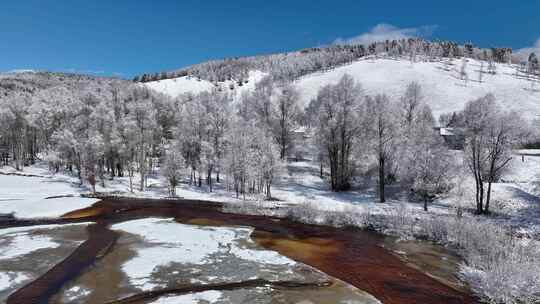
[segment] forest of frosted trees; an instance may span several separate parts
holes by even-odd
[[[439,194],[450,190],[460,166],[441,137],[431,110],[423,98],[422,88],[416,81],[408,84],[399,98],[391,98],[383,94],[365,95],[361,85],[346,74],[337,84],[323,86],[305,110],[298,105],[299,94],[289,82],[267,76],[257,84],[252,92],[246,92],[235,103],[227,93],[215,90],[198,94],[185,94],[177,98],[170,98],[138,84],[120,80],[45,73],[18,75],[4,78],[0,117],[0,137],[5,157],[18,171],[38,160],[45,160],[53,171],[69,171],[95,190],[96,183],[103,186],[116,177],[128,177],[130,190],[144,191],[147,186],[147,176],[159,171],[168,181],[170,195],[174,197],[176,187],[183,181],[200,187],[205,183],[210,192],[216,182],[244,198],[246,194],[265,194],[267,199],[272,199],[271,185],[285,173],[287,163],[300,146],[296,145],[295,130],[302,126],[315,135],[307,142],[315,148],[313,159],[319,163],[321,178],[326,178],[332,191],[345,191],[360,185],[365,176],[376,182],[379,201],[384,202],[387,185],[397,184],[408,189],[414,198],[423,202],[427,211],[429,201]],[[517,113],[509,113],[499,108],[492,94],[476,100],[470,101],[462,112],[447,114],[440,118],[444,125],[463,130],[465,144],[463,163],[476,182],[477,213],[489,213],[492,184],[499,179],[509,161],[511,149],[526,142],[529,133],[524,122]]]
[[[413,81],[404,87],[401,96],[390,97],[384,94],[365,95],[362,85],[346,74],[337,84],[325,85],[304,109],[299,104],[300,97],[291,81],[308,73],[330,69],[368,55],[417,60],[439,61],[443,58],[474,58],[487,63],[488,73],[494,73],[495,63],[512,61],[512,49],[501,48],[481,49],[468,44],[410,38],[362,45],[337,45],[281,54],[211,61],[174,72],[136,77],[135,81],[55,73],[3,74],[0,84],[0,145],[3,162],[20,170],[38,160],[46,160],[53,171],[67,170],[78,177],[81,183],[106,185],[107,181],[119,177],[129,177],[130,190],[145,191],[148,175],[159,171],[168,181],[171,197],[179,184],[186,181],[200,187],[205,183],[211,192],[216,181],[239,196],[263,193],[270,200],[272,184],[282,176],[291,157],[297,160],[307,146],[314,147],[311,157],[319,165],[321,178],[326,178],[331,191],[345,191],[360,185],[366,177],[376,182],[379,201],[385,202],[386,185],[398,184],[426,205],[435,195],[452,189],[452,179],[464,169],[475,179],[477,213],[490,213],[491,183],[500,178],[509,161],[511,149],[528,142],[530,132],[519,115],[499,108],[493,94],[470,101],[462,112],[448,113],[436,119],[423,97],[421,85]],[[243,83],[252,69],[264,70],[269,74],[255,85],[255,89],[233,99],[233,95],[217,89],[199,94],[186,94],[172,98],[151,90],[138,82],[189,75],[217,82],[232,80]],[[449,148],[457,148],[444,142],[437,127],[451,127],[461,133],[463,153],[462,161],[456,161]],[[528,58],[522,71],[530,75],[540,75],[538,60],[534,52]],[[295,131],[300,127],[312,135],[309,142],[299,142]]]

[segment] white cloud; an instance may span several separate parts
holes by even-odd
[[[540,38],[538,38],[534,45],[530,47],[526,47],[521,49],[518,49],[514,51],[514,56],[521,60],[527,60],[529,55],[533,52],[537,54],[538,55],[540,55]]]
[[[413,37],[426,37],[431,36],[438,26],[434,25],[430,25],[417,27],[405,28],[399,28],[390,24],[384,23],[380,23],[375,26],[368,32],[349,38],[339,38],[334,41],[334,44],[367,44],[378,41],[393,40],[403,39]]]

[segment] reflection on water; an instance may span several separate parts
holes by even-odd
[[[323,304],[332,303],[355,304],[380,304],[380,302],[371,295],[336,279],[333,284],[329,287],[313,289],[303,289],[277,290],[272,295],[272,304],[287,304],[291,303],[300,304]]]
[[[142,241],[135,236],[122,233],[114,246],[103,258],[96,261],[93,266],[86,270],[75,279],[64,285],[60,292],[55,295],[50,303],[57,303],[74,304],[79,303],[98,304],[117,299],[121,296],[136,293],[136,289],[130,286],[127,282],[127,278],[121,270],[121,264],[136,256],[136,251],[132,245]]]
[[[340,250],[340,243],[333,240],[315,237],[308,237],[300,239],[287,238],[273,235],[273,233],[256,231],[252,236],[258,244],[265,248],[268,248],[279,252],[284,255],[300,261],[311,260],[317,259],[319,257],[336,253]]]
[[[457,255],[450,250],[446,249],[442,246],[423,241],[400,241],[394,238],[389,237],[385,239],[383,246],[393,252],[410,266],[420,270],[435,279],[462,292],[468,292],[468,288],[463,282],[458,279],[457,274],[459,271],[459,265],[462,261]]]
[[[281,264],[265,264],[256,260],[246,259],[233,254],[225,248],[209,255],[202,264],[193,264],[182,262],[173,262],[163,265],[154,265],[154,270],[148,276],[148,281],[160,288],[171,288],[183,284],[210,284],[246,281],[255,278],[261,278],[273,281],[318,282],[333,282],[329,287],[277,288],[251,288],[223,291],[218,303],[301,303],[310,304],[343,303],[374,304],[379,302],[368,294],[340,281],[333,279],[311,267],[298,263],[293,265]],[[77,278],[64,286],[60,292],[52,299],[51,303],[80,303],[97,304],[122,298],[142,292],[137,286],[130,285],[128,277],[120,270],[127,261],[136,257],[138,250],[155,245],[136,235],[122,232],[115,246],[103,259],[96,261],[95,265],[84,272]],[[317,255],[316,247],[327,253],[334,251],[329,249],[327,240],[314,238],[305,242],[284,239],[272,241],[269,235],[265,243],[273,242],[274,246],[289,246],[290,252],[309,252]],[[222,222],[202,219],[195,219],[188,222],[195,227],[199,227],[207,233]],[[248,235],[238,233],[246,237],[235,241],[235,246],[251,250],[266,250],[250,240]],[[219,226],[232,229],[228,226]]]

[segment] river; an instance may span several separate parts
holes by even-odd
[[[430,244],[414,243],[397,243],[377,233],[354,228],[339,228],[303,224],[280,218],[225,213],[220,203],[187,200],[105,199],[88,208],[71,212],[58,219],[50,220],[51,223],[62,224],[77,222],[92,222],[87,228],[88,238],[68,256],[38,278],[17,290],[7,298],[7,304],[32,303],[62,303],[60,295],[72,282],[93,276],[92,269],[98,260],[117,255],[119,259],[129,259],[129,253],[118,250],[127,236],[109,228],[116,224],[143,218],[172,218],[180,224],[215,227],[252,227],[251,239],[259,246],[275,251],[293,260],[310,266],[332,277],[331,282],[313,280],[308,282],[290,281],[269,281],[253,279],[203,286],[195,284],[181,284],[156,293],[141,292],[116,303],[146,303],[166,293],[181,293],[211,289],[222,290],[246,289],[269,285],[283,291],[280,297],[301,299],[303,294],[314,293],[313,299],[321,298],[323,294],[331,296],[321,303],[337,302],[336,298],[332,299],[332,293],[339,294],[350,285],[371,295],[383,303],[395,304],[418,303],[477,303],[476,299],[454,278],[455,264],[460,260],[438,247]],[[47,224],[47,221],[28,221],[16,220],[0,225],[6,227]],[[121,291],[110,287],[104,288],[112,295]],[[406,259],[395,252],[411,253]],[[112,269],[109,278],[118,273],[118,269]],[[123,294],[135,292],[124,290]]]

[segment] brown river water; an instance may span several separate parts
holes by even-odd
[[[129,240],[109,228],[113,224],[129,220],[151,217],[173,218],[180,223],[206,226],[240,226],[253,228],[252,239],[259,245],[319,270],[343,283],[298,286],[290,282],[276,282],[276,286],[287,289],[280,295],[292,301],[282,303],[295,303],[294,298],[302,299],[311,292],[318,298],[327,297],[328,301],[318,303],[336,303],[331,291],[341,290],[349,284],[372,295],[383,303],[395,304],[420,303],[477,303],[477,301],[454,276],[458,259],[437,246],[411,242],[400,243],[373,232],[357,229],[309,225],[272,217],[223,213],[221,203],[187,200],[105,199],[88,208],[71,212],[50,223],[94,222],[87,227],[88,238],[66,258],[35,280],[12,293],[7,299],[7,304],[32,303],[60,303],[58,295],[62,288],[75,280],[87,280],[84,276],[99,259],[115,265],[137,254],[128,250],[111,250],[116,247],[121,248],[123,243]],[[215,286],[219,290],[256,287],[267,282],[256,281]],[[0,228],[7,227],[47,224],[47,221],[15,221],[0,223]],[[122,301],[116,303],[148,303],[148,299],[156,299],[157,294],[140,294],[137,299]],[[176,288],[181,292],[197,291],[207,287],[182,285]],[[110,278],[121,275],[116,268],[106,275]],[[114,285],[105,286],[112,293],[117,292]],[[411,253],[404,257],[394,252]],[[96,280],[96,276],[85,275],[91,280]]]

